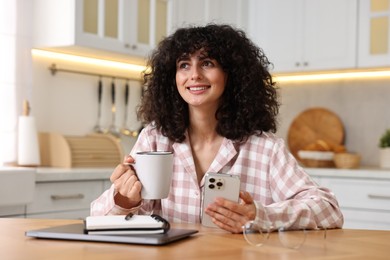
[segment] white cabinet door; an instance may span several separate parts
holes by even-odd
[[[373,210],[388,211],[390,214],[390,192],[389,188],[390,184],[390,181],[380,180],[382,181],[374,180],[351,179],[339,178],[327,179],[323,179],[321,183],[325,186],[329,187],[336,195],[339,201],[341,207],[353,209],[360,209]]]
[[[221,23],[229,24],[244,30],[247,30],[248,24],[248,0],[208,0],[206,7],[206,18],[208,22]]]
[[[0,206],[0,217],[13,217],[11,218],[18,217],[24,217],[25,215],[26,206],[24,205],[19,205],[15,206]]]
[[[91,202],[101,195],[103,188],[103,181],[65,181],[63,182],[43,182],[37,183],[33,203],[27,205],[27,217],[40,214],[44,214],[83,210],[89,210]]]
[[[357,45],[356,41],[357,33],[357,0],[328,0],[314,1],[306,0],[304,14],[305,19],[304,24],[304,30],[303,51],[304,55],[303,60],[303,65],[310,70],[320,70],[354,68],[356,67],[356,53]]]
[[[223,23],[235,26],[245,30],[247,26],[248,20],[247,14],[248,12],[248,0],[196,0],[198,1],[190,0],[170,0],[170,11],[171,21],[167,24],[170,29],[170,33],[174,32],[178,28],[190,25],[204,25],[208,23]]]
[[[371,67],[375,67],[390,66],[390,4],[388,0],[379,0],[375,1],[371,0],[360,0],[359,5],[359,39],[358,62],[358,67],[362,68]]]
[[[103,183],[103,189],[104,191],[110,188],[112,185],[111,181],[107,180],[106,179]]]
[[[43,48],[65,49],[71,52],[82,54],[88,53],[92,50],[103,51],[141,57],[145,57],[161,38],[166,35],[167,11],[167,3],[163,0],[58,0],[54,1],[48,0],[34,0],[34,47]]]
[[[137,40],[137,25],[138,5],[137,1],[131,0],[118,1],[118,0],[105,1],[93,0],[85,0],[81,1],[76,1],[76,35],[75,37],[77,45],[91,47],[99,49],[129,54],[133,54],[143,56],[148,50],[148,44],[143,44]],[[139,15],[145,15],[144,11]],[[149,30],[145,33],[148,35]]]
[[[91,45],[94,47],[129,54],[144,56],[155,46],[160,38],[166,34],[166,1],[160,0],[86,0],[82,1],[77,1],[76,6],[77,13],[76,18],[77,38],[86,45]],[[96,21],[92,25],[88,26],[92,21]],[[89,10],[94,8],[94,13]],[[93,7],[97,4],[97,8]]]
[[[76,210],[53,212],[44,213],[40,214],[41,213],[35,214],[29,214],[26,218],[39,219],[84,219],[91,214],[89,209],[83,209],[81,210]]]
[[[249,34],[254,42],[260,47],[273,65],[275,71],[292,71],[299,70],[301,66],[301,61],[303,57],[302,49],[303,29],[303,0],[290,1],[282,0],[274,0],[270,1],[264,0],[251,0],[249,4]]]
[[[206,15],[205,11],[206,7],[206,0],[199,0],[195,1],[191,0],[171,0],[170,6],[171,10],[170,12],[171,20],[169,26],[171,34],[178,28],[190,25],[197,24],[204,24],[206,20]]]
[[[264,51],[267,56],[273,64],[275,72],[289,72],[315,70],[351,68],[356,67],[356,26],[357,4],[356,0],[347,0],[343,1],[333,0],[320,0],[316,1],[304,0],[289,1],[287,0],[275,0],[271,1],[263,0],[251,0],[249,4],[249,33],[254,40]]]
[[[382,180],[343,178],[331,178],[321,177],[321,185],[330,189],[335,195],[338,200],[341,210],[344,216],[344,228],[377,229],[390,230],[390,192],[388,188],[390,184],[390,181]]]
[[[345,220],[343,228],[352,229],[361,229],[382,230],[390,230],[390,212],[380,211],[368,211],[352,209],[344,208],[343,207],[342,212]]]

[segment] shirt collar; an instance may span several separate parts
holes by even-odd
[[[219,172],[237,155],[238,151],[236,147],[235,142],[231,140],[224,137],[220,148],[217,154],[209,168],[207,172]],[[195,182],[197,183],[197,178],[195,169],[195,165],[193,160],[192,153],[189,141],[188,135],[186,132],[186,139],[181,143],[174,143],[173,146],[174,153],[178,156],[179,160],[181,161],[185,171],[193,176]],[[202,179],[201,186],[202,186],[203,181]]]

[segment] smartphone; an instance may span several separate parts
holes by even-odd
[[[206,173],[205,178],[205,183],[203,191],[201,213],[201,221],[202,225],[210,227],[217,227],[212,221],[211,217],[208,214],[204,213],[205,209],[209,204],[213,203],[216,197],[221,197],[235,202],[239,202],[240,181],[239,176],[227,174],[219,173]]]

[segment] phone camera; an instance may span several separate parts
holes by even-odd
[[[222,182],[218,182],[215,184],[219,187],[223,186],[223,183]]]
[[[214,183],[215,181],[215,179],[214,178],[210,178],[209,181],[210,183]]]
[[[215,185],[213,184],[209,184],[209,188],[212,189],[216,188],[215,187]]]

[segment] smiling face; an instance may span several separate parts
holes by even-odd
[[[177,88],[182,98],[191,106],[197,107],[202,106],[218,106],[219,100],[225,88],[227,78],[227,74],[222,69],[219,63],[214,59],[209,58],[206,52],[199,50],[192,54],[184,54],[176,61],[176,80]]]

